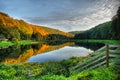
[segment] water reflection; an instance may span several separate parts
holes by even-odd
[[[95,43],[83,42],[85,43],[81,42],[74,42],[76,43],[72,46],[78,47],[76,46],[80,47],[80,46],[84,47],[88,49],[90,49],[94,51],[98,50],[100,48],[106,44],[99,43]]]
[[[78,56],[83,57],[87,56],[93,52],[93,51],[89,49],[89,50],[83,47],[73,47],[67,46],[58,50],[53,51],[45,53],[46,54],[39,54],[35,56],[33,56],[27,61],[30,62],[42,62],[55,61],[59,61],[64,59],[68,59],[72,57],[80,57]]]
[[[14,63],[26,62],[31,56],[43,53],[48,52],[50,51],[59,49],[65,46],[68,46],[74,44],[72,43],[68,43],[70,42],[59,45],[54,45],[42,44],[32,45],[18,46],[19,47],[13,46],[5,49],[1,49],[0,52],[0,62],[7,64]]]
[[[64,59],[67,59],[71,57],[75,56],[79,57],[78,56],[84,57],[90,54],[93,50],[93,48],[90,48],[90,45],[88,48],[86,44],[84,45],[81,43],[68,42],[66,43],[60,44],[54,45],[56,44],[49,44],[51,43],[47,44],[46,43],[42,44],[32,45],[16,46],[12,46],[8,48],[4,49],[0,49],[0,62],[7,64],[15,63],[28,62],[26,61],[31,62],[39,62],[52,61],[56,61]],[[95,46],[94,44],[94,47],[99,46],[97,45]],[[98,47],[104,46],[102,45]]]

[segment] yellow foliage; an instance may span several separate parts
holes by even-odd
[[[42,53],[46,51],[50,46],[46,44],[42,44],[42,47],[41,47],[37,50],[34,51],[34,55]]]
[[[72,37],[75,35],[65,32],[55,29],[45,27],[41,26],[38,26],[26,23],[25,21],[21,20],[14,19],[8,16],[4,15],[4,13],[0,13],[0,25],[4,26],[5,27],[12,28],[16,27],[17,28],[21,31],[26,34],[32,35],[34,33],[39,33],[43,36],[45,36],[51,34],[57,34],[64,35],[68,37]]]

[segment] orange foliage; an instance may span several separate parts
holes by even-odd
[[[41,28],[37,26],[35,26],[31,27],[33,28],[34,33],[39,33],[44,36],[45,36],[49,33],[48,32]]]
[[[7,16],[3,14],[5,13],[0,13],[0,25],[4,26],[5,27],[11,28],[16,27],[17,28],[24,33],[32,35],[34,31],[34,33],[39,33],[43,36],[45,36],[49,34],[58,34],[63,35],[68,37],[72,37],[75,35],[65,32],[55,29],[45,27],[41,26],[38,26],[26,23],[25,21],[21,20],[14,19],[10,17],[7,15]]]
[[[21,55],[17,58],[10,59],[6,59],[4,63],[6,64],[10,64],[23,62],[27,61],[33,54],[33,52],[34,54],[33,49],[30,49],[26,51]]]
[[[41,47],[37,50],[34,51],[34,55],[37,54],[39,54],[45,52],[50,46],[46,44],[42,44],[42,47]]]

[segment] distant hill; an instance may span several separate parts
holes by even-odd
[[[85,31],[72,31],[68,33],[74,34],[78,34],[83,32]]]
[[[103,23],[96,26],[88,30],[84,31],[76,31],[68,32],[75,35],[74,39],[112,39],[112,32],[113,34],[112,30],[111,25],[112,27],[112,21],[108,21],[108,22]]]
[[[2,36],[9,39],[10,40],[12,40],[14,38],[20,40],[20,39],[24,40],[26,39],[39,40],[43,40],[48,39],[47,36],[55,34],[59,36],[60,34],[60,36],[64,36],[64,38],[67,37],[65,38],[69,37],[73,37],[75,35],[65,32],[55,29],[49,28],[43,26],[39,26],[31,24],[28,23],[22,20],[19,20],[11,18],[8,14],[1,12],[0,13],[0,36]]]
[[[111,39],[112,37],[112,31],[111,24],[112,26],[112,21],[109,21],[98,25],[91,29],[77,34],[75,35],[75,39]]]

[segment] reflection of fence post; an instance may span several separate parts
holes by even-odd
[[[109,67],[109,45],[106,45],[106,67]]]

